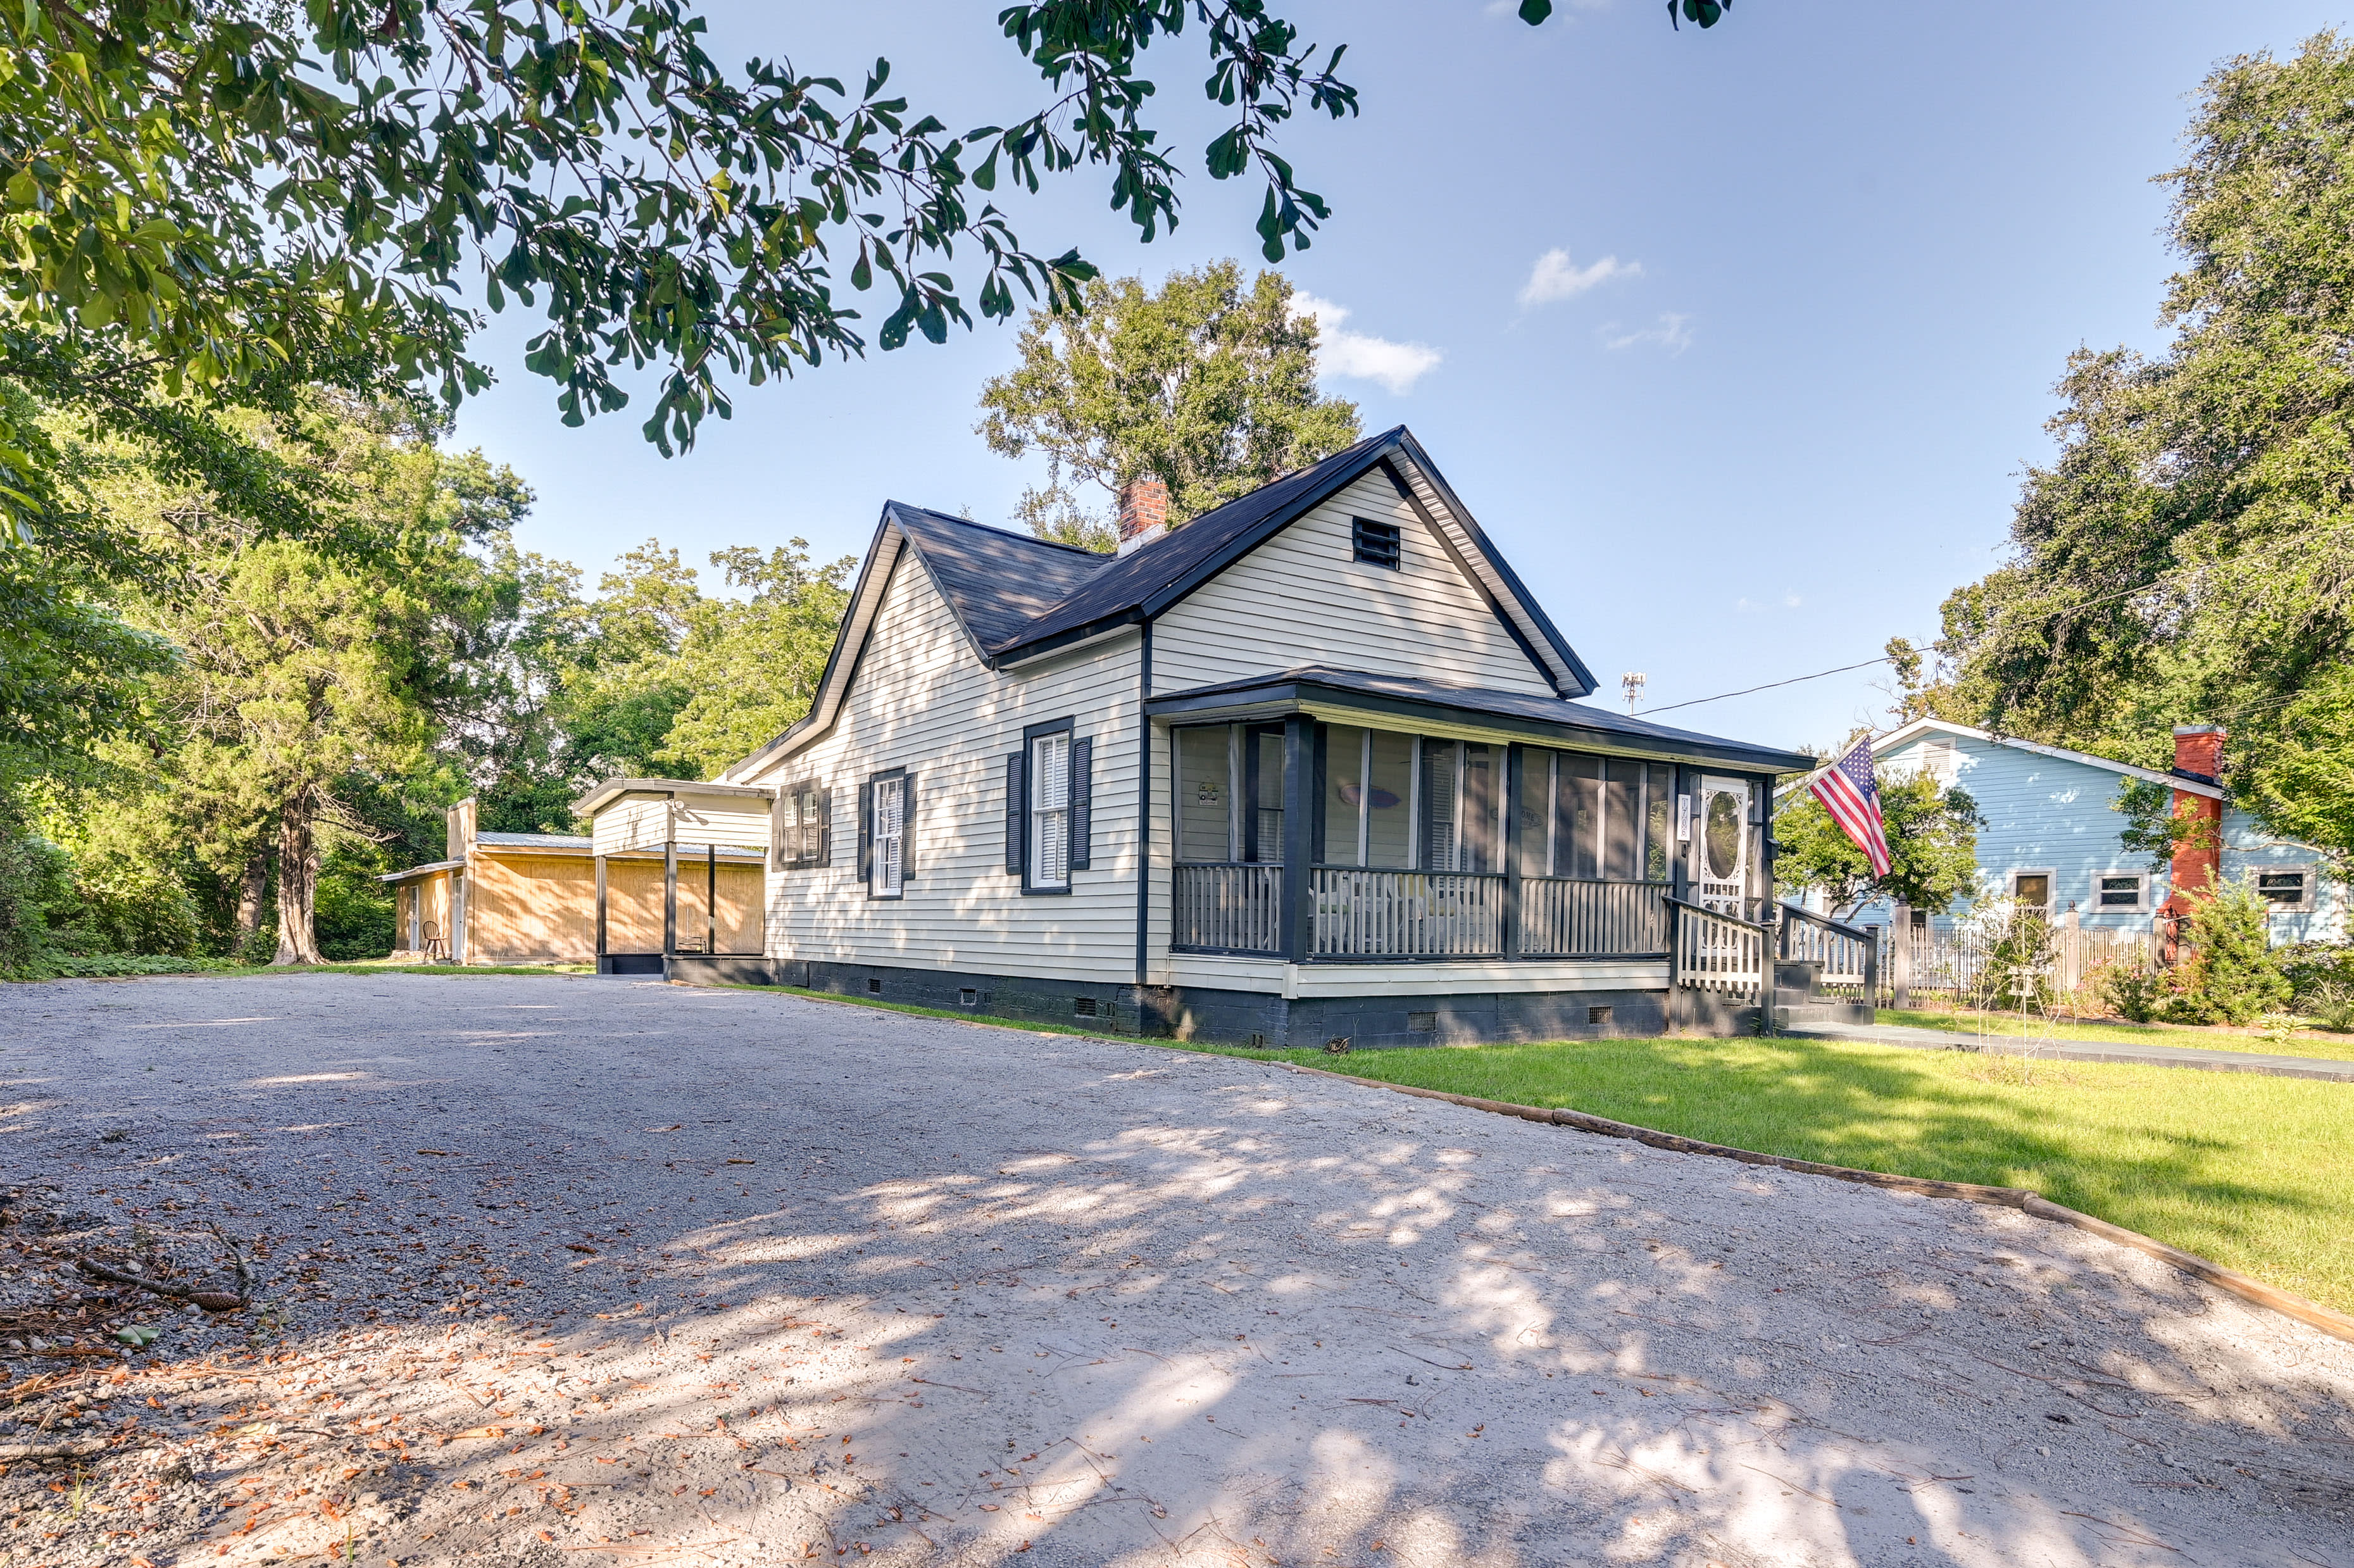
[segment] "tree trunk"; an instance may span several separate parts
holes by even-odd
[[[257,847],[250,856],[244,870],[236,919],[236,928],[240,949],[260,931],[264,905],[267,899],[270,867],[269,853],[265,849]]]
[[[317,948],[314,921],[318,858],[313,831],[313,799],[306,789],[288,800],[281,812],[279,829],[278,860],[279,863],[278,941],[274,965],[316,964],[323,961]]]

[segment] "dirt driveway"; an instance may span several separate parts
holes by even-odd
[[[76,982],[0,990],[0,1190],[16,1189],[0,1254],[0,1563],[729,1563],[1395,1564],[2354,1564],[2354,1347],[2211,1291],[2135,1253],[2020,1215],[1681,1156],[1227,1058],[922,1020],[785,996],[592,980],[386,976]],[[212,1257],[207,1220],[264,1252],[265,1308],[210,1321],[175,1308],[150,1351],[90,1356],[130,1308],[58,1263],[143,1227],[188,1265]]]

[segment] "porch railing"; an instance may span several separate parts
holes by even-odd
[[[1669,950],[1668,885],[1659,883],[1582,881],[1570,879],[1526,877],[1521,882],[1519,952],[1526,957],[1658,956]]]
[[[1313,916],[1309,952],[1312,958],[1488,958],[1502,956],[1504,887],[1503,875],[1320,867],[1309,872]]]
[[[1208,951],[1279,953],[1283,948],[1281,937],[1281,865],[1259,863],[1198,863],[1175,866],[1172,944],[1177,948]]]
[[[1672,982],[1676,988],[1718,993],[1741,1005],[1758,1003],[1764,992],[1771,932],[1767,927],[1670,897],[1665,901],[1675,912],[1671,969]]]
[[[1780,909],[1778,956],[1781,959],[1810,962],[1819,965],[1819,984],[1824,992],[1858,1000],[1877,999],[1881,969],[1879,930],[1851,927],[1787,903]]]

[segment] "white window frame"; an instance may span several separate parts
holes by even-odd
[[[2152,874],[2147,871],[2128,868],[2117,868],[2094,872],[2092,877],[2089,906],[2085,913],[2094,915],[2145,913],[2148,908]],[[2104,900],[2103,883],[2105,879],[2129,876],[2137,879],[2135,901],[2130,906],[2107,904]]]
[[[869,871],[868,894],[875,899],[902,899],[905,895],[905,853],[907,820],[907,778],[904,772],[875,778],[870,783]],[[886,812],[886,800],[896,811]]]
[[[1072,818],[1071,782],[1073,730],[1067,727],[1030,737],[1025,766],[1027,821],[1026,885],[1032,892],[1067,892],[1071,885],[1070,855]]]
[[[2296,873],[2303,876],[2302,893],[2298,901],[2293,904],[2279,903],[2268,898],[2264,899],[2272,915],[2284,915],[2311,912],[2315,906],[2316,885],[2318,874],[2317,865],[2307,863],[2249,863],[2244,870],[2249,889],[2262,898],[2257,881],[2262,875]]]
[[[2055,868],[2042,867],[2026,867],[2010,870],[2006,876],[2006,896],[2014,901],[2018,899],[2017,884],[2021,877],[2039,876],[2046,878],[2047,900],[2041,907],[2049,914],[2056,913],[2060,897],[2058,874]]]

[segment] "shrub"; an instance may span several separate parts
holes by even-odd
[[[2130,1022],[2145,1023],[2154,1021],[2168,1003],[2172,992],[2164,976],[2136,963],[2117,962],[2104,967],[2099,973],[2096,994],[2108,1008]]]
[[[2284,976],[2289,982],[2298,1010],[2316,1013],[2315,999],[2330,988],[2354,997],[2354,944],[2309,941],[2287,945],[2276,949]]]
[[[2319,1028],[2335,1033],[2354,1033],[2354,986],[2333,980],[2317,986],[2301,999],[2299,1005]]]
[[[2185,941],[2188,951],[2180,970],[2174,1012],[2188,1021],[2243,1025],[2288,1003],[2292,991],[2270,942],[2271,906],[2243,881],[2216,892],[2193,893]]]

